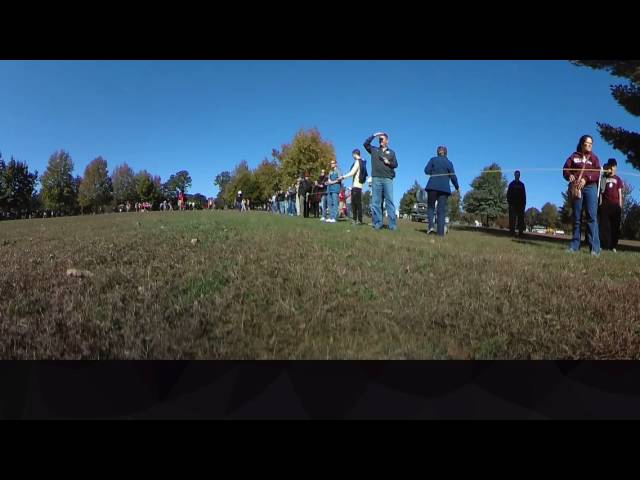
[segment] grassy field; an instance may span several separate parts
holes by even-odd
[[[454,230],[443,240],[424,234],[424,224],[400,222],[398,231],[373,231],[367,226],[353,227],[347,222],[329,225],[317,220],[275,216],[260,212],[202,212],[134,213],[1,222],[0,232],[0,358],[7,359],[421,359],[503,359],[640,358],[640,254],[632,251],[590,257],[584,249],[576,255],[565,254],[566,242],[549,242],[532,236],[519,241],[490,232]],[[93,276],[68,276],[69,268],[89,271]]]

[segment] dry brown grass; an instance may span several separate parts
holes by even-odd
[[[525,242],[473,232],[454,230],[443,240],[425,236],[419,224],[401,221],[398,232],[376,231],[343,223],[328,225],[309,219],[215,211],[107,215],[0,222],[0,358],[187,359],[378,359],[433,358],[480,359],[640,358],[640,254],[604,252],[600,258],[564,253],[565,244],[532,240]],[[91,271],[92,277],[67,276],[69,268]]]

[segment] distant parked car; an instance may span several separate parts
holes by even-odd
[[[427,222],[427,204],[422,202],[414,203],[411,213],[411,222]]]

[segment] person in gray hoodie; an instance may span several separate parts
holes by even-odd
[[[444,236],[445,232],[445,227],[446,207],[449,195],[451,195],[450,182],[454,185],[455,189],[459,192],[459,186],[452,162],[447,158],[447,148],[444,146],[437,146],[437,156],[430,159],[424,170],[425,174],[430,177],[426,187],[427,195],[427,209],[428,231],[433,232],[434,215],[435,207],[437,201],[437,232],[439,236]]]

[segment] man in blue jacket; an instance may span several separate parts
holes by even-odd
[[[364,141],[364,147],[371,156],[372,196],[371,203],[373,228],[379,231],[383,226],[383,219],[381,206],[381,202],[384,197],[385,205],[388,216],[388,228],[392,231],[396,229],[396,210],[393,200],[393,179],[395,176],[395,169],[398,165],[395,152],[388,147],[388,137],[386,133],[380,132],[376,132]],[[379,140],[379,147],[372,146],[371,143],[376,136]]]
[[[438,146],[437,151],[437,156],[430,159],[424,170],[426,175],[430,176],[426,189],[428,195],[427,206],[428,232],[433,231],[433,220],[436,201],[437,203],[437,232],[439,236],[444,236],[445,232],[445,227],[446,207],[448,198],[451,194],[450,181],[459,193],[459,186],[453,165],[447,156],[447,148],[444,146]]]

